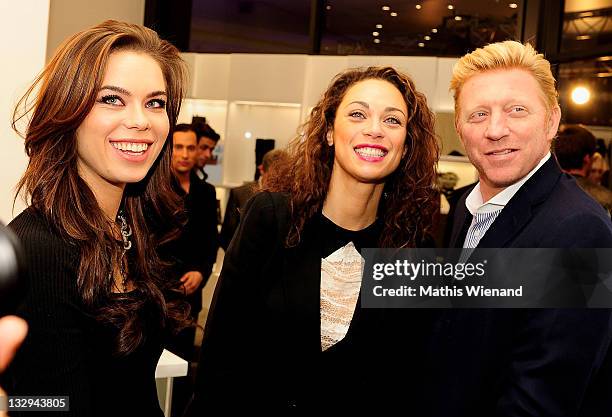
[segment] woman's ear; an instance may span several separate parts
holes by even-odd
[[[330,130],[327,132],[326,139],[329,146],[333,146],[333,131]]]

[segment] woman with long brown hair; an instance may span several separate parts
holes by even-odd
[[[400,312],[361,308],[359,297],[363,261],[358,250],[369,247],[411,248],[419,245],[427,235],[438,196],[434,186],[438,147],[434,131],[434,120],[424,98],[407,76],[390,67],[371,67],[344,71],[336,77],[313,109],[300,137],[292,143],[289,162],[268,181],[268,190],[255,196],[245,209],[240,225],[228,249],[205,332],[195,394],[188,415],[232,409],[290,411],[313,413],[380,411],[406,405],[393,398],[394,389],[400,389],[405,401],[410,391],[406,384],[395,384],[398,377],[410,377],[402,373],[411,346],[403,338],[416,324],[406,322]],[[381,354],[397,361],[392,364],[378,363]]]
[[[176,122],[185,88],[185,66],[176,48],[145,27],[114,21],[107,21],[72,36],[61,45],[50,62],[20,102],[15,112],[13,127],[27,117],[29,121],[24,137],[29,164],[18,186],[29,198],[29,207],[9,224],[22,241],[28,260],[29,290],[17,313],[29,323],[29,334],[8,372],[7,391],[12,395],[60,395],[69,397],[69,416],[161,415],[156,393],[154,374],[166,333],[186,323],[186,311],[181,302],[165,298],[171,289],[164,276],[164,265],[156,253],[157,246],[170,238],[175,233],[172,227],[164,225],[180,214],[180,200],[170,189],[171,163],[169,132]]]

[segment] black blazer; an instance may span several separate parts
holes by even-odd
[[[215,262],[219,245],[216,210],[217,204],[215,187],[199,178],[192,170],[190,177],[190,191],[187,195],[178,182],[173,176],[172,185],[174,189],[184,200],[187,222],[184,226],[179,237],[175,240],[162,246],[158,250],[161,257],[172,264],[173,279],[179,280],[186,272],[193,271],[202,272],[203,280],[198,289],[186,298],[191,306],[191,314],[196,318],[202,307],[202,290],[210,276]]]
[[[403,411],[405,404],[397,401],[398,396],[408,401],[413,392],[408,387],[420,379],[409,376],[407,369],[417,367],[419,354],[412,354],[412,347],[405,339],[414,337],[420,331],[421,322],[407,323],[402,311],[389,311],[357,308],[347,335],[357,348],[349,355],[330,350],[321,354],[320,335],[320,295],[321,247],[316,228],[308,222],[297,247],[286,249],[284,243],[288,230],[288,210],[286,196],[265,192],[257,195],[249,201],[237,232],[228,249],[206,327],[198,370],[194,398],[187,412],[188,416],[213,415],[227,415],[230,411],[301,412],[313,415],[336,409],[347,413],[375,409],[379,411],[400,405]],[[331,368],[345,372],[327,374]],[[393,376],[407,379],[399,384]]]
[[[549,309],[499,310],[491,309],[442,310],[432,329],[430,371],[426,379],[424,395],[432,402],[426,415],[439,417],[510,416],[612,416],[612,356],[609,351],[612,334],[612,315],[609,310]],[[605,211],[579,188],[571,177],[561,172],[552,156],[520,189],[509,202],[480,241],[478,247],[538,247],[612,247],[612,225]],[[464,205],[469,190],[460,201],[455,214],[451,245],[461,247],[472,218]]]
[[[223,249],[227,250],[228,246],[238,227],[241,212],[250,198],[257,192],[259,187],[258,182],[252,181],[238,187],[231,188],[226,208],[220,235],[220,244]]]

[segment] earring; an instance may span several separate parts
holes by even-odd
[[[328,132],[327,133],[327,137],[326,135],[328,146],[333,146],[333,136],[331,131],[330,131]]]

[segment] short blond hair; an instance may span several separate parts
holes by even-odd
[[[545,59],[543,54],[537,53],[533,46],[515,41],[507,41],[493,43],[478,49],[462,57],[454,66],[450,87],[454,97],[456,119],[459,112],[459,97],[461,89],[466,81],[471,77],[481,72],[503,69],[521,69],[527,71],[535,78],[539,85],[547,112],[558,106],[558,95],[555,84],[555,79],[552,74],[549,61]]]

